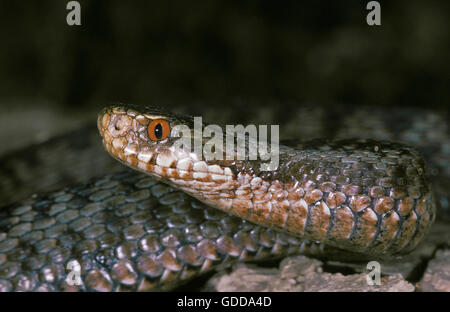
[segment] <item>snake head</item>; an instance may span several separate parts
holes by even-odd
[[[112,156],[126,165],[149,174],[164,178],[168,174],[166,169],[171,168],[175,168],[179,160],[187,157],[190,151],[178,148],[175,143],[180,138],[175,130],[185,126],[185,129],[193,129],[193,121],[192,117],[186,116],[179,116],[151,106],[143,107],[138,107],[130,105],[119,104],[104,108],[98,115],[97,125],[105,148]]]

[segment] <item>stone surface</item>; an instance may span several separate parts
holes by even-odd
[[[212,278],[207,285],[207,290],[224,291],[285,291],[316,292],[320,291],[327,292],[351,291],[364,292],[410,292],[414,291],[414,286],[406,281],[400,274],[381,277],[381,285],[368,285],[366,275],[366,273],[344,275],[340,273],[332,273],[324,272],[322,267],[323,263],[318,260],[312,259],[302,256],[289,257],[280,262],[280,269],[268,268],[261,268],[254,265],[246,264],[239,264],[235,266],[231,274],[220,274]]]
[[[422,280],[419,285],[419,290],[426,292],[450,292],[450,249],[443,250],[438,250],[433,260],[431,260],[427,268],[424,276]]]

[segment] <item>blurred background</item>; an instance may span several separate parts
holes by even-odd
[[[66,21],[66,1],[0,1],[0,33],[2,40],[0,52],[0,103],[1,141],[10,140],[0,150],[19,148],[28,144],[44,141],[55,134],[79,127],[86,120],[92,121],[100,108],[111,102],[127,102],[165,106],[175,110],[196,114],[205,110],[230,111],[237,122],[256,111],[260,112],[269,107],[268,114],[283,116],[300,105],[318,105],[332,109],[346,109],[360,105],[382,107],[423,107],[448,113],[449,101],[450,2],[445,0],[427,1],[381,1],[381,26],[367,26],[367,1],[234,1],[166,1],[162,2],[105,0],[81,0],[81,26],[67,26]]]

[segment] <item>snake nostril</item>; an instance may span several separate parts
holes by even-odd
[[[110,121],[109,130],[112,135],[122,135],[127,132],[131,125],[131,121],[129,117],[125,115],[120,115],[118,116],[113,116]]]

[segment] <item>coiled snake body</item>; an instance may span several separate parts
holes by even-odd
[[[135,290],[143,291],[169,289],[221,263],[233,260],[261,259],[293,253],[316,253],[328,248],[356,254],[380,257],[409,252],[420,242],[435,218],[435,204],[421,155],[411,147],[396,143],[368,140],[316,141],[280,147],[280,167],[275,171],[260,171],[259,161],[242,160],[206,161],[173,145],[177,138],[161,136],[161,124],[153,134],[152,121],[159,120],[171,127],[182,124],[192,126],[192,120],[150,108],[140,109],[121,105],[104,109],[98,119],[98,127],[106,149],[113,157],[132,168],[146,173],[165,183],[134,171],[113,174],[73,188],[35,198],[0,213],[0,290],[51,291],[57,290],[106,291]],[[193,201],[186,193],[198,199]],[[74,274],[79,271],[79,280]]]

